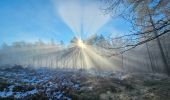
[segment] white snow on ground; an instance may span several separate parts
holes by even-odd
[[[65,97],[64,91],[60,91],[58,90],[54,92],[56,93],[51,94],[51,91],[57,89],[64,87],[68,87],[76,89],[80,89],[80,85],[78,83],[74,83],[69,80],[65,79],[66,78],[65,76],[68,70],[52,71],[48,70],[50,69],[43,68],[39,68],[41,69],[36,69],[34,72],[25,70],[17,72],[10,72],[10,71],[4,75],[4,73],[0,73],[0,78],[5,76],[8,80],[6,80],[10,83],[14,83],[14,84],[9,86],[7,91],[0,91],[0,97],[4,98],[7,97],[13,96],[18,99],[26,97],[30,95],[34,95],[34,94],[38,93],[38,90],[42,91],[42,89],[34,88],[33,90],[27,91],[18,91],[12,92],[15,87],[18,86],[22,86],[22,84],[28,85],[34,85],[32,86],[38,85],[43,86],[43,89],[46,89],[46,92],[45,92],[48,97],[50,97],[52,96],[58,99],[63,98],[67,100],[71,100],[72,99],[66,96]],[[57,78],[58,82],[58,83],[53,81],[56,81]],[[71,70],[68,72],[72,72]]]
[[[141,92],[141,94],[148,93],[149,87],[146,87],[145,84],[150,85],[150,83],[152,87],[152,81],[160,82],[163,80],[168,80],[170,79],[166,76],[161,74],[149,74],[133,73],[129,74],[122,72],[95,72],[89,71],[89,72],[77,70],[61,70],[63,69],[50,70],[43,68],[45,69],[36,69],[32,71],[28,70],[20,70],[17,72],[8,70],[0,73],[0,82],[2,81],[5,83],[0,83],[0,85],[3,84],[5,85],[2,85],[2,89],[0,91],[0,98],[13,97],[17,99],[23,99],[26,97],[36,96],[38,94],[45,93],[42,95],[44,95],[49,99],[58,99],[71,100],[70,93],[77,93],[76,96],[80,93],[84,93],[86,97],[87,96],[93,97],[94,93],[95,93],[106,90],[104,94],[103,92],[98,96],[100,97],[101,95],[101,98],[110,96],[113,98],[118,98],[114,96],[111,96],[114,92],[117,93],[116,96],[125,95],[127,96],[131,95],[127,93],[137,93],[135,92],[129,92],[132,90],[136,91]],[[120,95],[116,92],[118,92],[121,91]],[[167,82],[165,85],[168,84]],[[74,94],[73,97],[75,96]]]
[[[16,92],[15,98],[19,99],[20,98],[27,97],[25,96],[36,94],[38,92],[37,89],[33,89],[35,90],[28,91],[24,93],[22,92]]]
[[[0,90],[0,97],[8,97],[13,95],[13,92],[9,91],[10,92],[3,91],[1,92]]]
[[[58,100],[59,99],[63,96],[63,92],[62,94],[60,91],[58,93],[57,91],[55,96]]]

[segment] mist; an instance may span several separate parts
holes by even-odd
[[[21,0],[1,0],[0,3],[0,82],[0,100],[83,100],[164,100],[170,100],[170,28],[170,1],[168,0],[116,0],[29,0],[25,1]]]

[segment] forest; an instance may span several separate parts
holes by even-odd
[[[170,0],[91,0],[36,0],[38,1],[30,0],[24,2],[21,0],[12,1],[12,0],[2,1],[0,3],[0,21],[2,22],[0,25],[0,100],[170,100]]]

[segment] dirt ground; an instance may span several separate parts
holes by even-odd
[[[16,66],[11,68],[1,69],[0,74],[0,100],[57,100],[170,100],[170,77],[160,74],[138,73],[134,73],[128,74],[130,73],[114,72],[90,72],[82,70],[63,70],[61,69],[51,70],[44,68],[36,69],[24,68],[20,66]]]

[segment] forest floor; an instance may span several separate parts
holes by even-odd
[[[0,69],[0,100],[170,100],[170,77],[160,74],[137,73],[131,73],[131,74],[119,72],[89,72],[82,70],[63,70],[65,69],[50,70],[46,68],[33,69],[31,68],[24,68],[21,66],[15,66],[13,67]]]

